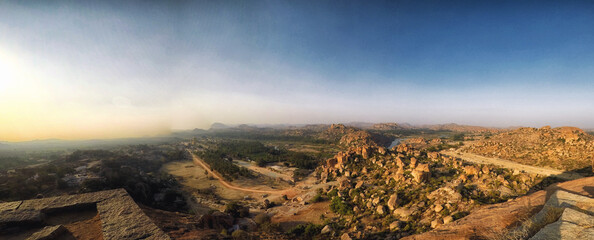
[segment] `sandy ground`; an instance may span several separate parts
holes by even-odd
[[[469,162],[481,164],[491,164],[502,167],[512,169],[523,171],[529,173],[542,175],[549,176],[555,176],[567,180],[571,180],[576,179],[584,177],[580,174],[569,172],[565,172],[549,168],[539,167],[521,164],[516,162],[511,161],[497,158],[486,157],[474,154],[457,151],[443,150],[441,154],[449,156],[456,157]]]
[[[241,160],[234,160],[233,162],[237,164],[238,165],[245,167],[253,171],[272,178],[276,179],[280,179],[284,181],[292,181],[293,177],[291,176],[292,172],[297,168],[290,168],[278,166],[268,167],[260,167],[258,166],[254,163]]]
[[[172,162],[164,165],[163,170],[175,176],[186,189],[186,191],[193,193],[195,196],[200,197],[196,190],[200,189],[204,189],[214,186],[216,194],[226,200],[233,200],[243,202],[253,206],[260,204],[265,198],[278,204],[277,206],[266,210],[253,209],[252,213],[266,212],[273,216],[273,221],[278,222],[286,229],[298,224],[308,222],[320,223],[324,221],[319,217],[323,215],[330,217],[334,215],[329,210],[329,201],[317,203],[313,203],[303,204],[308,201],[316,194],[316,189],[321,188],[325,189],[329,186],[335,184],[335,182],[327,183],[321,183],[312,175],[297,183],[293,186],[289,186],[283,189],[274,189],[265,183],[258,184],[254,182],[249,183],[237,180],[230,182],[223,179],[217,172],[211,171],[208,165],[195,156],[192,162]],[[255,168],[251,167],[249,168],[263,174],[269,171],[280,174],[274,170],[259,167]],[[208,205],[212,208],[222,210],[223,205]],[[283,200],[281,197],[285,194],[289,200]],[[289,176],[288,173],[281,173],[281,175]],[[209,175],[213,177],[209,179]]]

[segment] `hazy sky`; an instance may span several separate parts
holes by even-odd
[[[110,3],[106,1],[40,1],[23,3],[0,0],[0,140],[108,138],[159,135],[174,129],[207,128],[212,122],[235,123],[321,123],[363,121],[369,122],[455,123],[494,126],[514,126],[571,125],[586,128],[594,128],[594,2],[566,1],[555,3],[544,1],[442,1],[438,2],[398,1],[203,1],[191,2],[181,1]]]

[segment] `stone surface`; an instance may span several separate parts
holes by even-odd
[[[330,225],[326,225],[321,231],[321,235],[322,234],[330,233],[332,231],[332,227],[331,229]]]
[[[392,194],[387,203],[388,207],[391,210],[389,211],[393,211],[395,209],[396,205],[397,198],[397,194]]]
[[[104,240],[131,239],[171,239],[151,221],[134,202],[130,196],[127,195],[122,197],[110,199],[97,203],[97,210],[101,219]]]
[[[348,233],[344,233],[341,237],[340,239],[343,240],[352,240],[352,239],[349,235]]]
[[[4,203],[0,204],[0,229],[7,225],[11,226],[29,224],[42,224],[45,214],[67,210],[75,210],[81,208],[96,207],[101,221],[104,240],[115,239],[171,239],[149,219],[128,194],[124,189],[111,190],[72,195],[28,200]],[[59,231],[59,228],[47,227],[38,233],[40,234],[54,231]]]
[[[17,201],[13,202],[10,202],[0,203],[0,213],[2,213],[6,211],[11,211],[19,207],[22,202],[23,201]]]
[[[546,226],[539,231],[530,239],[535,240],[562,239],[594,239],[594,216],[569,208],[565,208],[559,220]]]
[[[67,231],[67,229],[61,225],[58,225],[54,226],[47,226],[40,230],[36,232],[26,239],[27,240],[46,240],[55,239],[59,236]]]

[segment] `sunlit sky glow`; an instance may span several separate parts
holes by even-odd
[[[162,135],[176,129],[208,128],[212,123],[323,123],[359,121],[368,122],[406,122],[415,124],[456,123],[499,127],[517,126],[569,125],[594,129],[594,3],[583,1],[550,3],[546,1],[442,1],[420,3],[416,1],[358,2],[334,1],[195,1],[145,1],[121,3],[105,1],[64,1],[38,2],[0,1],[0,140],[11,141],[54,138],[75,139],[130,137]]]

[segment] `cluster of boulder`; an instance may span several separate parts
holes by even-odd
[[[491,197],[489,193],[495,193],[493,201],[503,201],[504,197],[524,194],[537,181],[538,177],[519,172],[512,172],[488,166],[471,165],[453,157],[442,155],[438,152],[428,152],[419,150],[407,144],[401,144],[389,149],[370,143],[350,145],[344,150],[327,160],[325,165],[319,168],[320,180],[328,182],[337,180],[337,197],[352,207],[353,214],[360,217],[370,217],[375,224],[362,225],[347,221],[349,236],[362,237],[366,234],[381,231],[389,230],[397,237],[403,237],[415,231],[423,231],[450,223],[463,216],[482,203],[474,199]],[[394,219],[388,224],[382,223],[381,219],[387,218]]]

